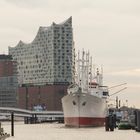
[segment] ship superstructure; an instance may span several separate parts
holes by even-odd
[[[78,53],[77,67],[77,71],[75,83],[69,86],[68,90],[68,94],[62,98],[62,104],[64,113],[64,117],[65,125],[68,126],[82,127],[83,126],[100,126],[104,125],[105,119],[107,112],[107,105],[106,100],[108,96],[108,88],[107,86],[103,86],[103,74],[102,69],[100,74],[99,69],[93,72],[92,58],[88,52],[83,51],[82,53],[82,57],[80,57],[80,53]]]

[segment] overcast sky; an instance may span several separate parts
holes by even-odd
[[[20,40],[27,43],[31,42],[35,37],[38,30],[39,26],[50,26],[53,21],[59,23],[63,21],[72,16],[73,20],[73,24],[75,47],[77,50],[83,48],[88,49],[93,57],[96,64],[103,65],[104,69],[104,83],[109,86],[111,86],[127,82],[127,89],[117,94],[124,104],[127,99],[129,106],[135,106],[140,108],[140,1],[138,0],[0,0],[0,53],[3,54],[3,53],[8,54],[8,46],[15,47]],[[119,86],[118,88],[111,90],[110,93],[111,94],[121,89]],[[115,99],[115,95],[111,97]]]

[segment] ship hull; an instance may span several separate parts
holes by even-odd
[[[63,97],[62,99],[62,103],[64,114],[64,122],[66,126],[75,127],[86,127],[103,126],[105,121],[106,114],[107,108],[106,103],[106,99],[97,97],[89,94],[83,93],[79,94],[69,94]]]
[[[105,118],[98,118],[92,117],[94,118],[88,117],[66,117],[64,118],[65,124],[66,126],[71,127],[91,127],[104,126]]]

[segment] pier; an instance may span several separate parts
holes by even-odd
[[[23,117],[24,119],[24,123],[27,124],[32,124],[46,121],[49,122],[63,122],[64,120],[64,116],[62,111],[34,111],[22,109],[16,108],[4,107],[0,107],[0,115],[3,116],[11,116],[12,113],[14,113],[14,116],[19,117]]]

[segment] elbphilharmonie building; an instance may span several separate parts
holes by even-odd
[[[72,18],[71,16],[70,18],[63,22],[64,23],[57,24],[53,22],[51,26],[47,27],[40,27],[37,34],[35,38],[31,43],[27,44],[22,41],[18,41],[20,42],[14,47],[9,47],[9,54],[12,55],[14,61],[17,61],[18,81],[19,84],[32,84],[36,85],[55,84],[69,84],[73,82],[74,73],[75,69],[75,54],[73,37]]]

